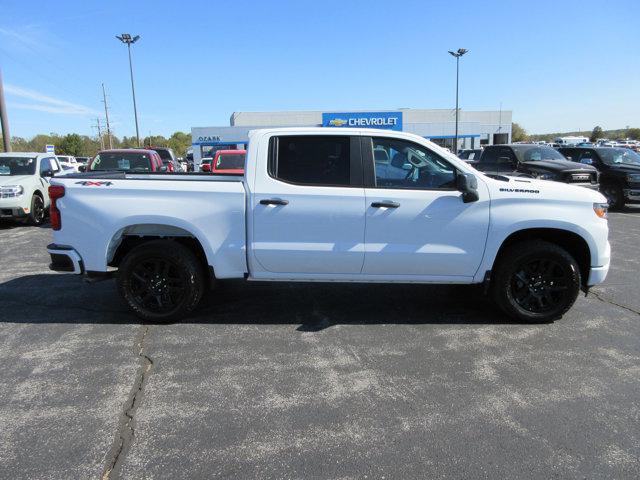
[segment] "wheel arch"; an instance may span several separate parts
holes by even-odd
[[[210,263],[204,245],[198,237],[189,231],[183,228],[175,226],[163,224],[133,224],[120,229],[112,236],[107,248],[107,265],[113,267],[118,267],[123,259],[130,251],[138,246],[151,241],[163,239],[174,241],[183,245],[193,251],[205,267],[209,267]]]
[[[572,231],[558,228],[527,228],[513,232],[504,239],[497,252],[493,264],[494,266],[500,259],[505,250],[512,245],[524,241],[537,239],[549,242],[557,245],[566,250],[576,261],[579,267],[583,286],[585,286],[588,279],[591,266],[591,250],[586,239],[577,233]]]

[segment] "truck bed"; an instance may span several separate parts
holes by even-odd
[[[56,177],[52,178],[52,184],[65,186],[65,195],[57,201],[62,220],[62,228],[55,234],[56,244],[73,246],[83,260],[85,271],[105,272],[122,241],[128,236],[148,235],[162,237],[192,236],[200,243],[210,265],[220,265],[215,274],[220,278],[242,278],[246,272],[245,188],[242,176],[183,173],[168,174],[164,173],[132,174],[120,172],[90,172]]]

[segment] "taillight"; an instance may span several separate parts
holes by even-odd
[[[51,203],[50,204],[50,219],[51,225],[53,230],[61,230],[61,214],[58,208],[56,203],[57,199],[62,198],[65,194],[65,187],[61,185],[51,185],[48,190]]]

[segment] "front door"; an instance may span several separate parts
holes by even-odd
[[[252,270],[255,276],[265,278],[271,273],[298,276],[302,273],[317,278],[323,274],[359,274],[363,268],[364,254],[365,205],[359,137],[330,134],[309,136],[300,135],[278,136],[270,138],[269,157],[269,176],[256,182],[251,201],[253,216],[251,250],[255,263]]]
[[[464,203],[460,192],[455,189],[457,173],[455,167],[442,157],[426,147],[406,140],[385,138],[363,138],[362,149],[364,162],[370,157],[374,164],[375,178],[371,187],[366,188],[366,248],[363,275],[394,275],[417,280],[439,277],[462,281],[475,275],[483,256],[489,223],[489,199],[484,184],[479,185],[480,198],[477,202]]]

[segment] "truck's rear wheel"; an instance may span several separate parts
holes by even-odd
[[[181,244],[170,240],[155,240],[140,245],[127,254],[120,264],[117,280],[119,292],[132,310],[143,320],[155,322],[169,322],[183,318],[196,308],[203,294],[205,282],[202,264],[193,252]]]
[[[491,292],[494,302],[508,315],[523,322],[548,322],[559,318],[571,308],[579,292],[581,280],[579,268],[575,260],[567,251],[555,244],[539,240],[533,240],[518,243],[511,246],[497,260],[497,265],[493,273]]]

